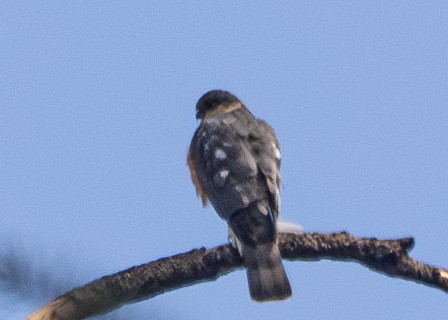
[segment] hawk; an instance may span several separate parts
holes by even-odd
[[[280,209],[280,199],[279,188],[281,179],[280,172],[281,155],[277,138],[272,128],[265,122],[255,118],[240,100],[229,92],[220,90],[213,90],[204,94],[196,104],[196,116],[201,122],[192,139],[187,160],[193,182],[204,206],[210,202],[220,217],[227,222],[230,234],[243,258],[247,273],[250,294],[252,299],[260,302],[286,299],[292,295],[290,284],[283,265],[277,243],[277,220]]]

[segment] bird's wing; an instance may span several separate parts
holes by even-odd
[[[262,176],[268,190],[270,208],[273,212],[274,217],[277,218],[280,211],[280,196],[279,189],[281,181],[280,167],[281,161],[281,157],[279,143],[273,130],[265,121],[254,119],[249,122],[248,128],[250,129],[247,139],[249,143],[252,155],[256,161],[259,172]]]

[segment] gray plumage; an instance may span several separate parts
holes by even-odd
[[[278,142],[274,132],[268,124],[255,118],[236,97],[224,91],[210,91],[199,100],[197,107],[199,117],[204,117],[199,128],[195,132],[190,148],[189,163],[196,175],[193,179],[201,185],[196,187],[203,191],[221,218],[225,220],[237,239],[239,250],[243,257],[247,272],[250,292],[253,299],[257,301],[282,300],[291,296],[291,288],[282,263],[277,243],[276,221],[280,210],[280,197],[279,192],[280,178],[280,154]],[[219,112],[211,118],[205,118],[205,114],[220,105],[224,105],[224,112]]]

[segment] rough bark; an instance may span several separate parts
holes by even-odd
[[[125,304],[133,303],[150,298],[168,291],[212,280],[235,270],[243,268],[242,260],[237,251],[228,243],[212,249],[201,248],[134,267],[99,279],[63,294],[29,317],[30,320],[70,320],[81,319],[113,310]],[[440,289],[448,294],[448,271],[425,264],[412,259],[408,256],[408,252],[412,249],[414,242],[412,238],[406,238],[394,240],[379,240],[375,238],[356,238],[346,232],[332,234],[308,233],[298,235],[294,234],[279,234],[279,246],[283,258],[291,261],[300,260],[313,261],[323,259],[343,261],[355,261],[373,270],[389,276],[396,277],[420,283]]]

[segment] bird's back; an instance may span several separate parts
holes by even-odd
[[[204,121],[201,126],[196,132],[193,141],[193,151],[200,181],[209,199],[220,216],[228,221],[231,214],[257,200],[268,199],[268,195],[266,185],[259,173],[257,160],[254,156],[253,145],[251,137],[259,125],[258,121],[248,112],[242,108],[232,112],[226,113],[214,119]]]

